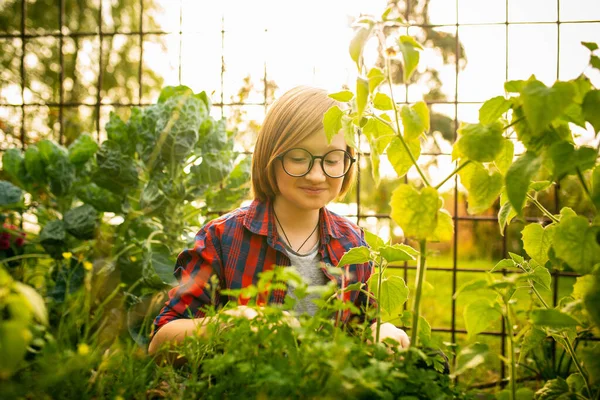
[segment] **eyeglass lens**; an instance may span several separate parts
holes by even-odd
[[[284,154],[283,160],[283,167],[288,174],[295,176],[302,176],[308,173],[312,166],[311,164],[313,159],[311,153],[303,149],[293,149]],[[348,172],[350,165],[350,157],[344,150],[334,150],[325,154],[322,160],[322,167],[325,173],[331,177],[340,177],[344,175]]]

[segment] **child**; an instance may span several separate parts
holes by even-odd
[[[280,266],[294,265],[311,284],[323,284],[335,278],[328,273],[323,264],[336,265],[344,253],[353,247],[365,245],[364,234],[358,226],[326,209],[326,204],[348,192],[354,177],[354,150],[346,144],[343,133],[337,133],[329,144],[322,125],[323,114],[337,102],[329,97],[324,90],[308,87],[296,87],[283,95],[269,110],[259,133],[252,161],[252,185],[254,200],[249,206],[237,209],[206,224],[196,235],[194,248],[184,250],[178,257],[174,273],[181,284],[169,291],[169,299],[154,321],[153,335],[149,348],[151,355],[165,342],[181,342],[186,335],[205,334],[205,324],[197,331],[204,318],[203,306],[209,304],[222,305],[229,300],[218,296],[211,300],[209,282],[211,275],[217,275],[221,288],[238,289],[256,282],[259,273]],[[404,347],[408,346],[408,337],[404,331],[386,322],[381,326],[380,340],[390,336]],[[350,283],[359,281],[366,283],[372,273],[369,263],[350,266]],[[250,318],[256,317],[256,311],[243,304],[227,313]],[[286,293],[277,289],[269,299],[270,303],[282,304]],[[358,303],[366,299],[358,291],[348,292],[346,300]],[[309,304],[304,304],[310,313],[314,313]],[[342,322],[347,322],[350,315],[346,314]]]

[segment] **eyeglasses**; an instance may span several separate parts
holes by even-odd
[[[289,175],[293,177],[302,177],[308,174],[312,168],[316,159],[321,159],[320,165],[325,175],[331,178],[340,178],[347,174],[355,160],[348,152],[340,149],[333,150],[326,153],[322,156],[315,156],[305,149],[299,148],[293,148],[276,157],[281,160],[284,171]]]

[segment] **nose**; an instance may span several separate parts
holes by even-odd
[[[322,167],[322,159],[315,159],[311,169],[305,177],[307,179],[314,182],[322,182],[326,180],[327,178]]]

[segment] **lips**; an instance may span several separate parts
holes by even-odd
[[[321,193],[326,190],[325,188],[305,187],[301,187],[301,189],[310,194],[316,194]]]

